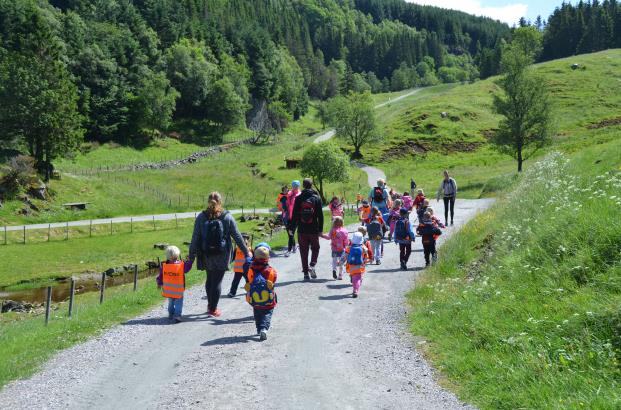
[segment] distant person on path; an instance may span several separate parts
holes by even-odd
[[[328,207],[331,213],[332,220],[333,220],[337,217],[344,217],[344,214],[343,205],[339,199],[338,197],[334,196],[330,202]]]
[[[277,273],[275,269],[269,265],[270,253],[269,247],[265,246],[260,246],[255,249],[253,260],[248,271],[248,281],[245,287],[247,292],[246,297],[247,302],[253,307],[254,316],[257,333],[262,341],[267,339],[267,334],[271,325],[273,310],[277,304],[277,296],[275,290],[275,284],[277,280]]]
[[[433,222],[431,213],[427,212],[423,216],[422,220],[417,229],[417,233],[421,238],[423,246],[425,261],[425,266],[429,266],[432,260],[434,264],[437,260],[436,241],[442,232]],[[432,259],[430,260],[430,255]]]
[[[249,264],[246,255],[243,250],[236,246],[235,257],[233,263],[233,269],[234,277],[232,281],[230,290],[227,297],[231,298],[235,297],[242,277],[247,281],[247,272]],[[247,248],[250,249],[250,236],[246,234],[242,234],[243,239],[246,244]]]
[[[285,257],[289,257],[291,253],[296,253],[296,247],[295,238],[292,232],[291,225],[293,214],[295,199],[301,194],[300,189],[300,182],[297,180],[293,180],[291,186],[292,186],[291,190],[287,193],[286,198],[286,219],[285,226],[287,227],[288,237],[288,248]]]
[[[395,243],[399,245],[400,251],[400,266],[401,270],[407,270],[407,263],[412,252],[411,243],[415,241],[415,236],[410,223],[408,212],[403,208],[400,209],[400,217],[395,226],[394,239]]]
[[[191,270],[192,266],[192,261],[188,260],[182,262],[180,259],[180,251],[178,247],[174,246],[170,246],[166,248],[166,261],[160,267],[160,271],[156,281],[158,289],[162,289],[162,296],[167,297],[169,302],[168,305],[168,319],[178,323],[182,321],[183,298],[185,289],[185,274]]]
[[[305,281],[317,278],[315,267],[317,263],[320,247],[319,238],[323,233],[323,216],[322,203],[321,199],[316,191],[312,189],[313,183],[311,179],[308,178],[303,180],[303,190],[299,196],[295,199],[292,216],[290,232],[292,236],[297,229],[298,233],[298,240],[303,273]],[[312,253],[310,266],[308,261],[309,247]]]
[[[328,235],[322,235],[323,238],[331,241],[332,263],[332,270],[333,278],[337,280],[337,267],[338,269],[338,280],[342,280],[343,268],[343,258],[344,252],[349,242],[347,229],[344,226],[344,219],[340,216],[334,217],[332,227]]]
[[[369,200],[371,207],[377,207],[383,215],[384,214],[388,213],[389,207],[388,203],[390,198],[388,191],[386,188],[386,182],[382,179],[378,179],[376,187],[372,188],[369,194]]]
[[[252,253],[248,249],[233,217],[223,209],[221,195],[217,192],[212,192],[209,196],[207,209],[200,213],[196,218],[190,246],[189,260],[193,261],[197,258],[197,269],[206,271],[207,277],[205,285],[208,303],[208,315],[216,317],[221,316],[221,311],[217,308],[221,293],[221,285],[224,275],[233,259],[234,251],[231,238],[248,258],[252,257]]]
[[[456,182],[453,178],[449,176],[448,170],[445,170],[443,174],[444,174],[444,178],[439,187],[437,194],[437,201],[439,201],[440,197],[443,196],[445,215],[445,225],[449,226],[448,218],[450,209],[450,224],[453,225],[454,221],[454,209],[457,192],[457,186]]]
[[[362,244],[363,240],[363,235],[359,232],[355,232],[351,240],[351,245],[346,249],[347,259],[347,271],[351,278],[353,290],[352,297],[357,299],[362,281],[362,277],[366,270],[365,260],[368,258],[367,253],[367,248]]]
[[[411,177],[410,184],[410,192],[412,192],[413,194],[417,187],[417,185],[414,179],[412,178]]]

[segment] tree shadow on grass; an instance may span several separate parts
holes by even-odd
[[[219,338],[207,341],[200,345],[205,347],[210,346],[227,345],[247,343],[252,342],[259,342],[257,335],[247,335],[243,336],[231,336]]]

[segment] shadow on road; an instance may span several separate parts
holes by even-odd
[[[175,324],[166,316],[162,317],[145,318],[139,319],[133,319],[122,323],[122,325],[132,326],[136,325],[159,326],[163,326]]]
[[[342,295],[323,296],[319,296],[318,299],[324,301],[334,301],[352,298],[352,295],[350,294],[340,294]]]
[[[201,346],[208,346],[227,345],[243,343],[248,343],[254,341],[259,342],[257,335],[247,335],[245,336],[232,336],[219,338],[202,343]]]
[[[330,284],[326,285],[328,289],[333,289],[337,290],[341,289],[350,288],[351,286],[350,284],[342,283],[344,284],[339,284],[333,285],[335,284]]]
[[[255,321],[253,316],[247,316],[247,317],[231,319],[221,320],[223,319],[214,319],[209,323],[215,326],[226,325],[240,324],[243,323],[251,322]]]

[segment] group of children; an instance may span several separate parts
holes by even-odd
[[[329,205],[332,216],[332,228],[323,238],[330,241],[332,256],[332,272],[334,280],[342,280],[344,271],[349,274],[352,285],[352,297],[357,299],[367,265],[374,263],[380,265],[384,252],[384,235],[388,232],[388,239],[399,245],[401,270],[407,270],[407,264],[412,251],[412,244],[417,234],[422,240],[426,266],[437,260],[436,241],[445,226],[435,216],[422,190],[418,190],[417,196],[413,199],[407,191],[401,196],[390,200],[388,213],[383,215],[377,207],[371,207],[367,201],[362,201],[362,205],[359,209],[359,217],[362,224],[351,237],[344,225],[344,216],[343,207],[337,197],[333,198]],[[236,295],[241,279],[245,278],[246,301],[253,307],[256,329],[260,340],[266,340],[271,321],[273,310],[277,304],[277,298],[274,286],[277,280],[277,272],[269,263],[271,250],[269,244],[264,242],[257,245],[254,249],[252,258],[248,258],[237,248],[233,264],[234,276],[228,296],[232,298]],[[182,261],[179,249],[170,245],[166,250],[166,261],[160,266],[160,272],[156,280],[163,296],[169,298],[168,307],[169,319],[177,323],[182,321],[183,296],[185,289],[185,274],[191,270],[192,262],[188,260]],[[415,235],[410,218],[411,211],[416,211],[419,223]],[[250,248],[250,236],[243,235],[246,245]]]

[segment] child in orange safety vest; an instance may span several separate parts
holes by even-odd
[[[275,269],[269,265],[270,249],[268,244],[263,243],[258,245],[254,252],[254,256],[247,274],[248,280],[245,286],[246,292],[246,300],[253,308],[255,322],[257,333],[261,341],[266,341],[271,322],[273,311],[277,303],[277,298],[275,290],[275,284],[277,280],[277,273]]]
[[[231,298],[235,297],[240,282],[242,277],[247,281],[247,272],[249,264],[247,261],[246,255],[243,253],[239,247],[237,246],[234,259],[233,266],[234,277],[231,284],[230,292],[228,293],[228,297]],[[250,249],[251,247],[250,240],[250,236],[247,234],[241,234],[244,240],[247,248]]]
[[[169,301],[168,306],[169,319],[177,323],[182,321],[183,296],[185,289],[185,274],[191,270],[192,266],[192,261],[188,260],[184,261],[180,261],[180,250],[175,246],[170,246],[166,248],[166,261],[160,267],[160,272],[156,280],[158,288],[162,290],[162,296],[167,297]]]
[[[363,199],[362,204],[362,205],[358,210],[359,215],[359,219],[363,226],[370,222],[369,221],[371,214],[372,209],[368,201]]]
[[[361,286],[363,274],[366,272],[366,268],[365,259],[367,258],[368,250],[363,244],[363,236],[361,232],[355,232],[351,240],[351,245],[346,249],[347,259],[346,268],[351,278],[353,289],[352,297],[357,298]]]

